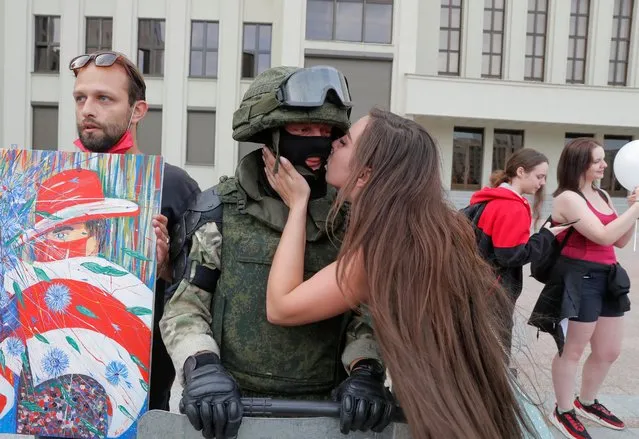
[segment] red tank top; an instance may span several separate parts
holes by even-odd
[[[570,236],[561,253],[562,255],[570,258],[593,262],[603,264],[613,264],[617,262],[616,256],[613,245],[605,246],[598,244],[590,240],[581,234],[575,229]],[[614,212],[610,214],[603,214],[595,209],[587,199],[586,201],[588,206],[601,222],[605,226],[617,218],[617,216]],[[567,229],[556,237],[562,242],[567,232]]]

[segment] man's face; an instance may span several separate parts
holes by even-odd
[[[284,127],[287,132],[295,136],[310,137],[320,137],[331,138],[332,129],[331,126],[327,124],[305,123],[293,123],[285,125]],[[320,157],[308,156],[305,162],[309,168],[315,171],[319,169],[322,164],[322,161]]]
[[[109,67],[96,67],[94,63],[90,63],[78,71],[73,94],[75,102],[76,123],[80,139],[86,148],[94,152],[106,152],[118,142],[127,129],[132,112],[128,96],[129,77],[125,69],[121,65],[115,64]]]

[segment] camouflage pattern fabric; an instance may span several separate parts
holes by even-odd
[[[257,151],[242,159],[234,178],[221,182],[216,189],[224,204],[224,245],[219,231],[214,223],[205,224],[195,232],[190,258],[211,268],[223,267],[215,295],[208,293],[183,280],[167,305],[160,325],[164,341],[176,367],[178,377],[183,380],[182,367],[187,356],[206,350],[217,352],[226,368],[237,380],[244,395],[320,398],[327,397],[345,372],[340,363],[345,332],[348,326],[343,362],[348,365],[354,358],[380,358],[370,327],[360,316],[349,322],[342,316],[309,325],[294,327],[281,327],[267,323],[265,307],[265,294],[270,265],[286,221],[288,209],[280,200],[265,195],[255,176],[261,160]],[[307,245],[305,257],[305,279],[335,260],[338,249],[327,236],[325,220],[335,191],[326,197],[310,202],[307,220]]]

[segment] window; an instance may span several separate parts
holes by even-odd
[[[504,0],[485,0],[484,17],[482,63],[482,77],[487,78],[501,78],[502,74],[502,59],[503,47],[504,25]]]
[[[52,106],[32,105],[32,148],[39,150],[49,150],[56,151],[58,148],[58,106]]]
[[[213,165],[215,156],[215,139],[216,117],[215,111],[187,110],[187,151],[186,162],[190,164],[207,165]]]
[[[113,22],[112,18],[86,18],[86,40],[85,45],[87,54],[101,50],[112,50],[112,26]]]
[[[269,68],[271,64],[271,35],[272,25],[268,24],[244,24],[244,35],[242,59],[242,78],[253,78]]]
[[[193,20],[191,30],[190,76],[195,77],[206,77],[213,78],[217,77],[218,63],[218,44],[219,26],[218,22],[194,21]]]
[[[56,16],[35,16],[35,55],[34,72],[59,72],[60,54],[60,17]]]
[[[144,75],[163,76],[164,58],[165,30],[165,21],[156,19],[140,19],[138,31],[138,66]]]
[[[594,134],[590,133],[591,134],[581,133],[566,133],[565,136],[564,145],[567,145],[571,141],[575,139],[584,137],[589,138],[594,138]]]
[[[482,129],[468,128],[455,128],[453,142],[453,158],[452,189],[466,189],[470,190],[479,189],[481,184],[481,171],[483,160],[483,143],[484,135]]]
[[[627,71],[630,40],[630,33],[632,20],[633,0],[615,0],[613,16],[613,26],[612,33],[608,83],[610,85],[616,85],[625,86],[627,79]]]
[[[583,84],[585,81],[585,74],[589,19],[590,0],[572,0],[571,4],[570,23],[566,82]]]
[[[526,44],[525,67],[524,79],[531,81],[544,81],[544,75],[546,39],[547,20],[548,0],[529,0],[528,5]]]
[[[306,38],[310,40],[333,40],[387,44],[391,44],[393,4],[393,0],[307,0],[306,33]]]
[[[524,135],[523,131],[503,130],[495,130],[494,133],[493,150],[492,171],[505,169],[507,161],[513,153],[519,149],[523,148],[524,140]]]
[[[461,0],[442,0],[440,12],[441,18],[439,40],[439,48],[438,71],[440,75],[445,75],[458,76],[460,69],[461,28],[462,8]]]
[[[144,154],[153,155],[162,155],[162,108],[149,108],[144,118],[139,122],[137,132],[137,137],[140,148]]]
[[[631,136],[604,136],[604,140],[605,160],[608,165],[604,172],[604,176],[600,183],[600,187],[608,192],[612,196],[618,196],[625,197],[627,194],[627,190],[615,179],[613,165],[617,152],[627,143],[633,140]]]

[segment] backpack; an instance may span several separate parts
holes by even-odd
[[[468,218],[472,225],[475,233],[476,241],[479,245],[480,237],[480,230],[478,226],[479,221],[488,201],[484,201],[479,203],[469,205],[459,210],[461,213]]]
[[[531,261],[530,271],[531,269],[531,276],[539,282],[545,284],[551,280],[554,267],[561,254],[562,249],[566,244],[575,228],[570,227],[567,232],[562,242],[560,242],[555,238],[553,239],[550,247],[539,259]],[[547,220],[544,223],[552,222],[552,216],[549,216]]]

